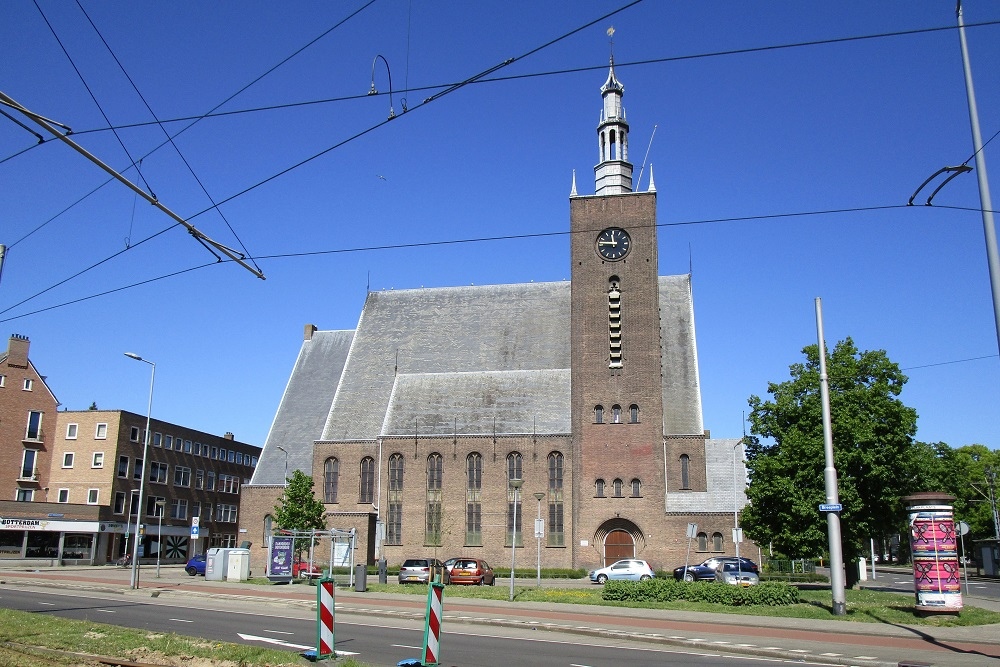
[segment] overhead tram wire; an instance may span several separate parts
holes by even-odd
[[[337,28],[343,25],[362,11],[372,5],[377,0],[369,0],[368,2],[301,47],[256,78],[216,105],[205,114],[183,119],[193,121],[170,137],[175,138],[202,120],[239,95],[300,53]],[[88,197],[113,181],[113,178],[109,178],[96,188],[38,226],[13,244],[7,246],[10,248],[29,237],[81,202]],[[31,146],[0,160],[0,164],[25,152],[36,146]],[[139,159],[145,159],[167,144],[163,142],[152,149]],[[149,122],[137,125],[120,125],[118,129],[149,125]],[[106,131],[102,130],[89,130],[75,131],[74,134],[82,134],[97,131]],[[174,121],[168,120],[161,122],[168,123]]]
[[[324,255],[449,246],[462,244],[558,237],[598,230],[589,230],[546,232],[432,241],[313,251],[257,256],[259,260],[297,258]],[[839,214],[862,213],[889,210],[914,208],[903,204],[862,207],[854,207],[797,212],[670,222],[655,224],[657,228],[741,222],[749,222]],[[6,318],[0,320],[0,324],[34,314],[66,306],[110,293],[122,291],[186,272],[212,266],[217,266],[221,263],[209,263],[124,286],[108,291]],[[978,208],[935,206],[935,210],[949,208],[974,212],[980,212]],[[32,297],[0,311],[1,315],[20,305],[29,301]]]
[[[87,91],[98,110],[107,123],[111,126],[111,122],[98,99],[52,25],[36,0],[32,0],[34,5],[71,66],[82,84]],[[116,130],[112,129],[114,136],[130,162],[130,168],[134,168],[151,196],[156,199],[156,194],[142,173],[138,165]]]
[[[119,59],[87,12],[78,0],[75,1],[77,5],[100,39],[150,114],[156,121],[158,126],[183,163],[197,183],[208,200],[214,204],[215,200],[208,191],[206,187],[173,139],[169,134]],[[251,255],[238,235],[221,209],[216,208],[217,212],[237,241],[242,249],[245,257]],[[260,267],[253,261],[252,255],[250,259],[259,274],[263,275]],[[201,243],[214,253],[207,244]]]
[[[790,49],[913,35],[952,30],[956,30],[955,25],[871,34],[746,48],[631,61],[615,61],[616,69],[737,55],[742,55]],[[306,106],[353,101],[369,98],[371,94],[365,93],[304,101],[294,102],[218,112],[214,109],[206,114],[173,118],[159,121],[163,123],[181,122],[245,114],[290,109]],[[460,85],[492,83],[606,70],[607,63],[597,65],[504,76],[488,77],[466,82],[434,84],[392,91],[401,94],[438,90]],[[150,121],[117,125],[116,129],[129,129],[150,126]],[[965,25],[968,28],[1000,25],[1000,19]],[[75,134],[103,132],[112,128],[105,127],[80,130],[75,130]]]

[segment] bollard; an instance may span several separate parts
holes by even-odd
[[[378,582],[381,584],[387,584],[387,560],[383,557],[378,560]]]

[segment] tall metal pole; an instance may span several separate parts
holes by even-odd
[[[513,491],[512,524],[512,543],[511,547],[512,551],[511,560],[510,585],[510,601],[512,602],[514,598],[514,578],[516,559],[517,512],[518,504],[518,491],[523,483],[523,479],[510,479],[509,484]]]
[[[998,347],[1000,350],[1000,256],[993,216],[991,200],[975,95],[970,65],[961,4],[961,0],[958,0],[956,10],[961,48],[975,160],[982,214],[991,287]]]
[[[536,586],[540,588],[540,543],[542,538],[540,505],[542,498],[546,495],[542,492],[536,492],[534,495],[538,503],[537,520],[536,518],[535,534],[537,543],[536,564]]]
[[[738,479],[737,475],[736,456],[737,449],[743,444],[742,440],[733,447],[733,465],[734,487],[734,521],[733,538],[735,545],[735,553],[737,560],[737,568],[739,574],[741,571],[740,548],[741,536],[738,518],[739,504]]]
[[[838,482],[834,459],[828,381],[823,326],[821,299],[817,297],[815,303],[820,371],[820,388],[822,412],[825,463],[824,474],[826,498],[827,504],[839,504]],[[845,577],[842,550],[839,513],[831,511],[827,512],[828,538],[830,557],[832,600],[833,615],[842,616],[846,614]]]
[[[143,447],[143,453],[136,523],[136,534],[133,546],[132,566],[131,570],[130,585],[131,589],[138,589],[138,560],[140,540],[140,527],[144,500],[146,472],[148,465],[148,449],[151,436],[150,432],[151,410],[155,377],[155,363],[143,358],[137,354],[126,352],[125,356],[151,365],[151,377],[148,403],[145,435]]]

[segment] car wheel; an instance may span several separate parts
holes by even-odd
[[[651,579],[652,578],[648,575],[644,575],[646,574],[642,575],[641,575],[639,580],[642,581],[647,581]]]
[[[606,583],[608,579],[607,575],[603,574],[599,574],[601,575],[598,575],[596,580],[598,584],[602,585]]]
[[[695,579],[693,573],[689,572],[685,572],[684,576],[683,577],[684,581],[689,582],[694,582]]]
[[[478,586],[484,586],[485,584],[485,576],[482,576],[477,583]]]
[[[197,570],[193,567],[189,567],[185,570],[189,576],[196,576],[197,572]]]

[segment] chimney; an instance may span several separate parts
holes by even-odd
[[[224,439],[229,441],[233,441],[234,439],[234,434],[231,432],[227,431],[224,435]]]
[[[30,343],[28,338],[19,334],[12,334],[9,340],[7,362],[8,366],[19,368],[28,368],[28,354]]]
[[[311,341],[314,334],[317,330],[316,326],[312,324],[306,324],[304,330],[304,340]]]

